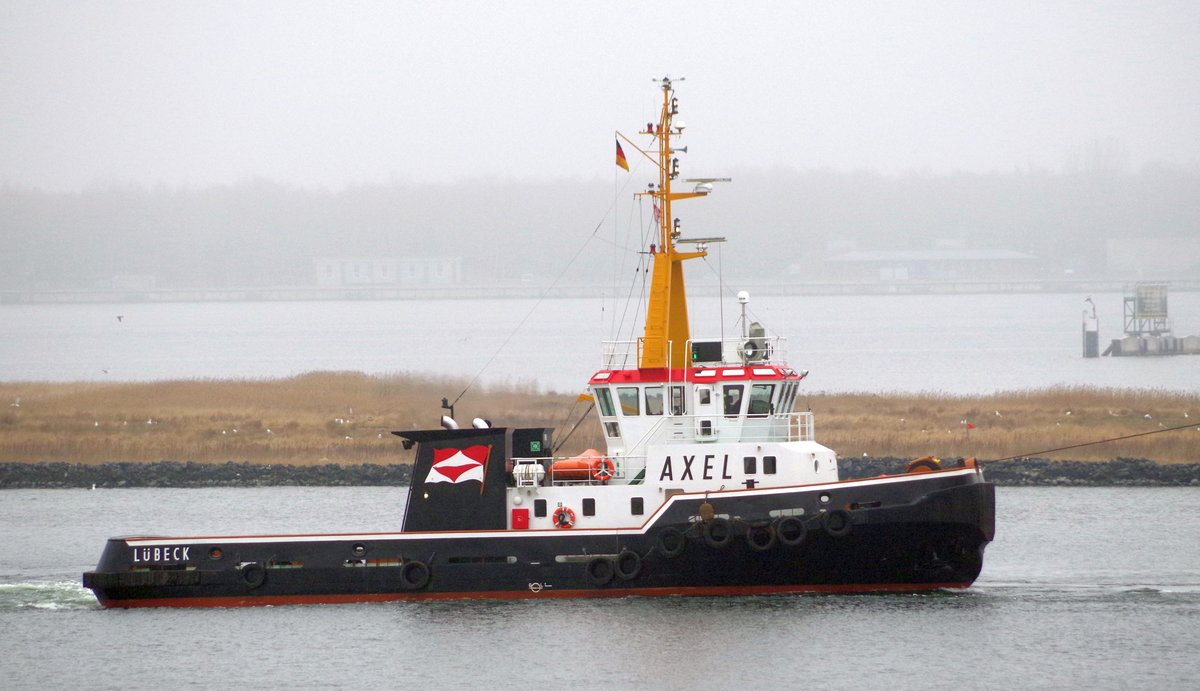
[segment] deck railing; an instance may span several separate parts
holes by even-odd
[[[776,364],[783,364],[786,359],[786,337],[760,337],[745,337],[698,339],[689,340],[685,346],[692,352],[693,367],[729,367]],[[612,370],[637,368],[642,353],[643,339],[615,341],[604,341],[601,360],[601,369]]]

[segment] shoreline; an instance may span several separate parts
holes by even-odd
[[[238,463],[209,463],[161,461],[148,463],[134,462],[87,464],[58,462],[44,463],[0,463],[0,489],[109,489],[303,486],[316,487],[375,486],[409,486],[412,466],[405,464],[338,464],[306,465]],[[987,479],[999,486],[1164,487],[1200,487],[1200,463],[1180,464],[1162,464],[1143,459],[1120,458],[1110,461],[1082,461],[1029,458],[1003,461],[980,461]],[[892,457],[839,458],[841,480],[902,473],[908,459]]]

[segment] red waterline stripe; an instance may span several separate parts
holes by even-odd
[[[857,594],[877,592],[916,592],[943,589],[965,589],[970,587],[970,582],[957,583],[846,585],[670,587],[652,588],[616,588],[556,591],[552,589],[544,589],[537,593],[526,591],[494,591],[439,593],[399,593],[192,597],[168,598],[103,599],[99,602],[107,608],[183,607],[235,607],[307,604],[338,604],[403,601],[562,599],[572,599],[641,596],[657,597],[668,596],[730,596],[802,593],[827,594]]]

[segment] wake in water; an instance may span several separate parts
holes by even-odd
[[[58,581],[54,582],[32,582],[0,583],[0,611],[10,611],[26,609],[47,610],[76,610],[99,609],[99,605],[92,593],[76,581]]]
[[[1044,599],[1089,599],[1109,601],[1133,600],[1138,598],[1179,597],[1186,601],[1200,602],[1200,583],[1179,583],[1157,584],[1135,583],[1078,583],[1031,581],[994,581],[983,583],[977,582],[971,589],[982,594],[1007,598]]]

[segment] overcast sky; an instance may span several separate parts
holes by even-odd
[[[729,2],[326,2],[75,2],[0,0],[0,182],[61,192],[114,183],[197,187],[259,178],[333,190],[360,183],[502,178],[537,179],[608,177],[613,169],[613,130],[632,134],[658,111],[653,76],[687,76],[677,87],[691,147],[688,175],[720,174],[748,167],[825,168],[884,172],[1008,171],[1029,166],[1057,170],[1089,142],[1110,142],[1126,152],[1131,170],[1149,162],[1200,167],[1200,2]]]

